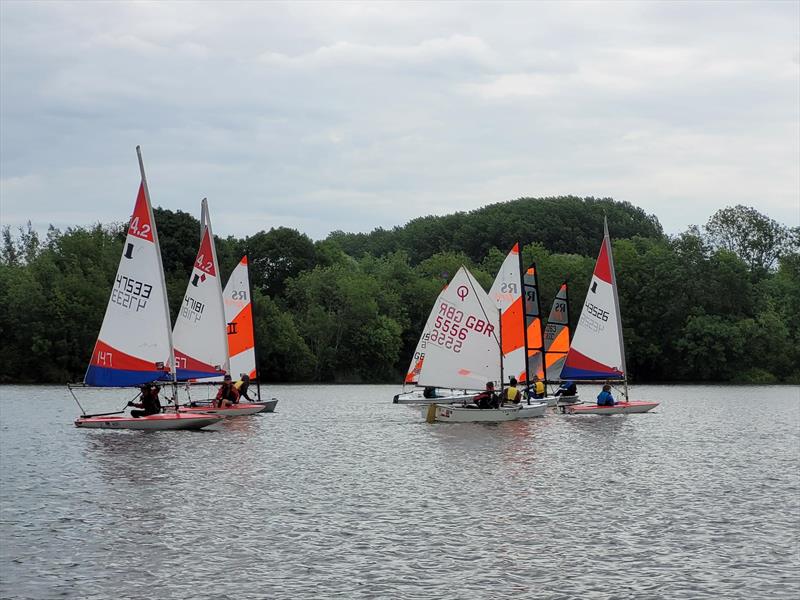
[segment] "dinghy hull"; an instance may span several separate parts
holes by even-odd
[[[185,414],[212,414],[224,417],[248,416],[262,412],[266,410],[266,403],[246,403],[248,404],[239,403],[229,407],[215,408],[210,405],[204,406],[189,406],[180,408],[180,413]]]
[[[137,418],[126,416],[114,416],[80,417],[75,421],[75,426],[83,428],[139,430],[149,431],[168,430],[198,430],[223,420],[221,416],[206,414],[161,413]]]
[[[263,412],[271,413],[274,412],[278,402],[278,399],[273,398],[273,399],[267,401],[259,402],[255,402],[252,404],[260,404],[265,406]]]
[[[421,411],[429,422],[460,423],[485,422],[487,423],[513,421],[519,418],[520,406],[504,407],[497,409],[472,409],[464,407],[437,404],[426,407]]]
[[[543,417],[550,403],[543,401],[535,401],[530,404],[521,404],[519,411],[518,418],[522,419],[527,418]]]
[[[464,393],[466,392],[458,390],[440,390],[437,396],[433,398],[424,397],[422,390],[414,390],[414,391],[398,394],[394,396],[393,403],[398,404],[421,405],[444,404],[470,402],[475,395],[480,392]]]
[[[599,406],[595,404],[585,404],[566,406],[565,411],[569,414],[591,414],[604,415],[625,414],[642,413],[647,412],[659,405],[659,403],[655,402],[631,401],[633,402],[621,402],[612,406]]]

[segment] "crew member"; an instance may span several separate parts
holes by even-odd
[[[140,386],[141,393],[140,395],[141,401],[137,403],[132,401],[128,402],[128,406],[141,410],[131,410],[131,417],[138,418],[160,413],[162,409],[158,396],[159,392],[159,387],[154,383]]]
[[[233,383],[230,375],[224,375],[223,384],[219,389],[216,396],[215,408],[223,408],[239,402],[239,392]]]

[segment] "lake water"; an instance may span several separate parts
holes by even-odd
[[[800,387],[638,386],[631,397],[663,402],[653,413],[614,417],[549,415],[544,418],[498,424],[426,424],[418,408],[390,404],[394,386],[269,387],[280,400],[276,413],[227,420],[216,432],[140,432],[75,429],[77,407],[63,387],[0,387],[0,595],[4,598],[554,598],[798,598],[800,584]],[[114,410],[131,397],[130,390],[80,394],[88,409]]]

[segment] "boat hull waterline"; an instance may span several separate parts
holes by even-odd
[[[507,407],[503,407],[496,409],[472,409],[464,407],[437,404],[428,406],[422,409],[422,413],[429,422],[460,423],[485,422],[489,423],[494,422],[501,422],[512,421],[518,419],[520,414],[520,406]]]
[[[210,405],[204,406],[192,406],[180,408],[180,413],[187,414],[213,414],[225,417],[248,416],[263,412],[267,409],[265,403],[250,403],[244,404],[240,403],[227,407],[216,408]]]
[[[625,414],[644,413],[649,411],[658,406],[659,402],[631,401],[629,402],[622,402],[618,403],[613,406],[599,406],[595,404],[582,404],[563,407],[568,414],[591,414],[604,415]]]
[[[393,397],[393,403],[397,404],[418,405],[444,404],[470,402],[474,396],[481,392],[477,391],[470,393],[466,393],[462,391],[454,390],[449,393],[440,393],[436,397],[430,398],[425,397],[420,389],[415,391],[398,394]]]
[[[110,429],[143,430],[147,431],[168,430],[197,430],[218,423],[223,417],[206,413],[193,414],[171,413],[163,413],[135,418],[126,416],[79,417],[75,422],[75,426],[83,428]]]
[[[546,401],[535,401],[530,404],[520,403],[518,418],[522,419],[527,418],[543,417],[544,416],[549,405]]]

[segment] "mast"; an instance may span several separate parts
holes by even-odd
[[[524,278],[525,271],[523,270],[522,255],[521,248],[518,253],[519,271],[519,283],[522,294],[522,307],[521,314],[523,329],[524,351],[525,381],[526,388],[530,383],[529,363],[528,346],[528,336],[527,311],[526,309],[527,305]]]
[[[256,328],[255,323],[255,304],[252,289],[252,284],[249,275],[249,258],[247,254],[245,254],[246,264],[246,270],[248,285],[249,300],[251,305],[251,310],[253,329],[253,348],[255,368],[258,401],[261,401],[260,383],[259,366],[257,348],[257,344],[255,338],[255,332]]]
[[[221,326],[223,333],[227,331],[227,322],[225,318],[224,309],[224,301],[221,282],[221,274],[219,267],[211,222],[208,207],[207,198],[203,198],[201,202],[201,218],[202,224],[208,232],[214,267],[216,271],[216,282],[217,294],[219,298],[219,305],[223,308],[221,312],[222,320]],[[226,364],[222,365],[224,371],[230,375],[230,359],[227,332],[224,336]]]
[[[615,305],[615,310],[617,322],[621,357],[622,363],[624,393],[626,402],[629,400],[628,394],[627,373],[625,351],[623,336],[620,307],[619,302],[614,262],[607,222],[607,217],[604,216],[604,242],[607,246],[612,283],[613,296]]]
[[[543,383],[545,387],[545,397],[547,394],[547,376],[546,353],[544,338],[544,331],[543,314],[541,309],[541,305],[538,282],[538,271],[536,267],[536,263],[533,263],[534,277],[534,284],[536,292],[537,314],[538,312],[541,350],[541,362],[543,369]]]
[[[156,248],[156,252],[158,263],[166,313],[169,320],[171,315],[167,295],[167,290],[165,276],[158,235],[157,227],[153,226],[152,231],[153,237]],[[178,410],[177,387],[177,368],[172,333],[172,328],[168,326],[168,337],[169,343],[173,390],[173,400],[176,412]],[[142,183],[147,204],[148,211],[151,223],[155,223],[154,215],[147,182],[140,146],[137,144],[136,149]]]

